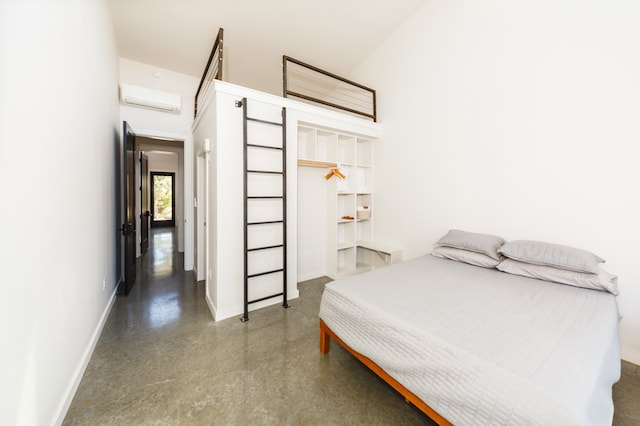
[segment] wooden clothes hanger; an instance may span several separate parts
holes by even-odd
[[[334,176],[334,175],[340,178],[341,179],[346,179],[347,176],[343,173],[337,168],[331,168],[331,169],[327,175],[325,175],[325,179],[327,180]]]

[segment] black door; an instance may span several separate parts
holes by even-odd
[[[123,123],[123,205],[123,222],[121,228],[124,241],[124,280],[118,288],[118,294],[127,295],[130,291],[135,281],[136,275],[136,229],[135,206],[135,161],[136,157],[135,152],[135,141],[136,135],[125,120]]]
[[[141,186],[140,184],[141,198],[141,213],[140,217],[141,221],[141,227],[140,231],[141,235],[141,255],[143,255],[147,252],[149,244],[149,221],[150,217],[149,198],[148,158],[146,154],[141,153],[140,160],[140,178]]]
[[[175,173],[163,172],[151,172],[151,204],[152,208],[151,219],[151,227],[157,227],[166,226],[175,227]]]

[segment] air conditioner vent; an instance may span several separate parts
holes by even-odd
[[[177,113],[181,112],[181,99],[180,95],[147,88],[128,84],[121,84],[120,91],[122,104],[141,107],[168,112]]]

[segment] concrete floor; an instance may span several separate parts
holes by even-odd
[[[299,283],[300,298],[292,301],[290,309],[274,306],[250,313],[250,322],[242,323],[236,318],[214,323],[204,300],[204,285],[194,283],[192,272],[182,272],[182,255],[177,254],[175,237],[170,229],[153,229],[149,253],[144,256],[138,270],[138,280],[129,296],[117,298],[91,360],[65,419],[64,425],[200,424],[205,425],[335,425],[383,424],[430,425],[430,420],[412,406],[406,404],[399,395],[335,343],[328,356],[320,356],[318,349],[318,313],[320,297],[326,280],[320,279]],[[614,388],[615,414],[614,425],[640,425],[640,367],[623,362],[622,379]]]

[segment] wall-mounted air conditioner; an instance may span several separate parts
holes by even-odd
[[[181,112],[181,99],[180,95],[128,84],[121,84],[120,90],[121,100],[123,104],[127,105],[143,107],[163,111],[177,113]]]

